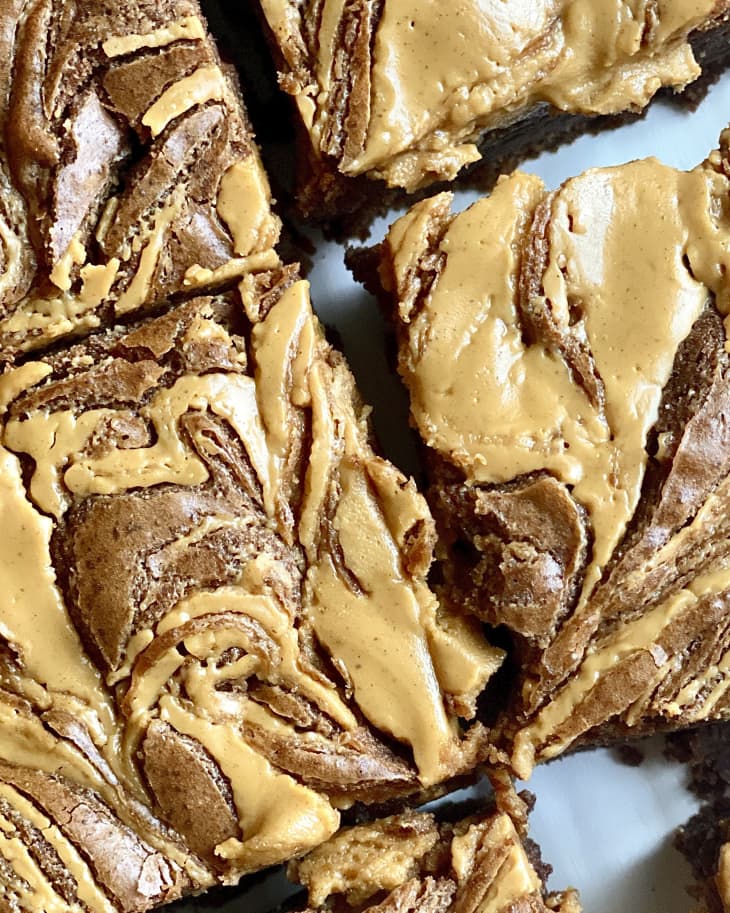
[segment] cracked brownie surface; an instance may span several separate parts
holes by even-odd
[[[310,159],[300,190],[300,204],[306,215],[328,216],[348,207],[348,180],[364,175],[411,192],[436,181],[453,180],[462,168],[479,160],[491,133],[504,143],[507,130],[538,111],[593,116],[641,110],[663,85],[680,91],[701,74],[689,37],[704,58],[713,30],[723,28],[729,4],[712,0],[700,2],[657,2],[650,0],[629,4],[608,0],[555,0],[476,3],[468,0],[449,5],[413,0],[307,0],[260,0],[259,4],[274,48],[282,87],[294,97],[301,123],[303,157]],[[530,147],[539,149],[541,135],[554,131],[546,119],[536,124]]]
[[[269,209],[270,193],[231,69],[223,68],[196,3],[189,0],[114,2],[110,0],[8,0],[0,11],[0,357],[5,362],[20,353],[109,322],[178,295],[219,287],[247,271],[275,268],[279,222]]]
[[[728,531],[726,522],[730,461],[727,331],[730,221],[726,133],[720,150],[695,170],[684,174],[652,160],[586,172],[550,194],[537,178],[518,173],[502,180],[492,194],[458,215],[450,214],[451,195],[445,193],[419,204],[393,226],[382,248],[381,276],[399,336],[399,368],[410,393],[412,418],[424,443],[441,552],[435,588],[444,604],[458,605],[511,634],[515,649],[512,703],[499,728],[518,774],[527,776],[535,763],[574,747],[669,727],[681,727],[730,716]]]
[[[337,829],[341,807],[402,797],[474,768],[486,750],[485,732],[473,719],[476,699],[502,659],[485,641],[479,625],[441,608],[425,584],[434,538],[428,507],[413,485],[371,450],[364,408],[341,356],[326,343],[309,304],[308,286],[290,269],[246,278],[237,292],[191,300],[153,320],[96,334],[79,344],[7,371],[0,379],[0,495],[2,626],[0,633],[0,857],[8,911],[140,911],[180,895],[290,858],[320,843]]]

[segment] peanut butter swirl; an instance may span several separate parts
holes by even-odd
[[[701,73],[687,39],[693,31],[720,21],[727,4],[713,0],[638,0],[628,3],[617,0],[491,0],[484,2],[465,0],[449,4],[411,0],[361,0],[352,4],[337,0],[301,4],[284,0],[261,0],[262,9],[281,52],[284,87],[294,96],[311,141],[314,158],[331,161],[340,173],[350,176],[367,174],[411,191],[436,180],[452,180],[464,166],[480,159],[477,143],[485,132],[511,124],[528,110],[547,103],[558,110],[578,114],[609,114],[643,108],[663,85],[681,89]]]
[[[194,0],[113,2],[109,0],[10,0],[0,12],[0,190],[0,363],[64,337],[86,331],[179,294],[190,294],[228,284],[245,273],[275,268],[279,221],[270,211],[270,191],[234,80],[222,66]]]
[[[653,159],[585,173],[549,194],[537,178],[518,173],[502,180],[492,195],[453,217],[449,212],[451,197],[446,193],[417,205],[390,229],[381,276],[396,301],[400,341],[400,369],[410,391],[412,414],[431,459],[431,500],[449,553],[442,601],[468,606],[478,617],[513,630],[525,669],[504,730],[514,740],[512,761],[518,773],[527,777],[535,760],[553,757],[577,742],[726,717],[730,714],[730,654],[727,504],[730,463],[727,321],[730,310],[727,277],[730,260],[729,190],[726,133],[720,151],[690,173],[677,172]]]
[[[88,341],[8,371],[0,379],[0,515],[6,547],[0,560],[0,880],[16,910],[142,911],[184,893],[289,859],[321,843],[338,829],[340,807],[414,793],[474,767],[486,750],[484,730],[472,720],[477,697],[501,661],[501,652],[486,644],[479,625],[441,607],[425,583],[435,537],[426,503],[407,479],[370,449],[367,417],[342,358],[328,346],[310,307],[307,285],[290,269],[246,278],[237,294],[193,300],[152,321],[91,336]]]

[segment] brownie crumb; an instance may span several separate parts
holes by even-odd
[[[615,757],[623,764],[630,767],[639,767],[645,759],[645,755],[641,749],[634,745],[626,744],[617,747],[615,751]]]
[[[689,776],[689,788],[703,800],[700,810],[676,834],[675,845],[688,859],[698,883],[690,888],[691,895],[703,901],[709,913],[722,913],[729,898],[725,897],[722,881],[718,874],[723,847],[730,844],[730,724],[720,723],[689,732],[674,734],[667,738],[666,756],[687,764]]]

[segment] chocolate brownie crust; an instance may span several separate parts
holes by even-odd
[[[730,907],[730,728],[727,724],[717,724],[700,728],[694,732],[675,734],[669,737],[668,746],[670,755],[686,763],[690,774],[690,787],[702,800],[701,810],[677,833],[677,846],[684,853],[691,865],[698,882],[693,892],[702,902],[708,913],[725,913]]]

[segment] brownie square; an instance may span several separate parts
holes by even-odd
[[[87,331],[178,296],[218,288],[249,271],[275,268],[279,221],[270,211],[270,192],[232,70],[222,66],[197,4],[188,0],[88,0],[72,4],[63,0],[29,5],[11,0],[0,14],[0,235],[0,363],[63,338]]]
[[[483,180],[495,178],[517,159],[549,147],[583,130],[596,128],[596,118],[641,111],[662,86],[680,92],[704,72],[715,72],[728,61],[728,2],[619,3],[614,0],[577,0],[485,3],[468,0],[454,4],[397,0],[358,0],[354,2],[296,2],[292,0],[259,0],[258,4],[272,46],[281,86],[295,101],[300,135],[298,203],[305,217],[328,221],[374,207],[387,198],[385,187],[415,192],[436,182],[453,180],[462,170],[484,158]]]
[[[367,417],[343,358],[327,344],[294,267],[245,277],[238,291],[193,299],[157,318],[100,332],[69,348],[26,362],[0,376],[0,600],[0,821],[9,821],[11,851],[0,832],[0,865],[18,910],[53,910],[63,899],[96,910],[137,911],[291,858],[320,843],[338,828],[341,807],[405,798],[472,771],[489,753],[487,733],[474,719],[477,699],[503,657],[485,641],[480,625],[440,607],[425,580],[432,559],[433,521],[416,486],[371,449]]]
[[[412,420],[422,439],[440,545],[435,589],[442,603],[469,611],[503,633],[512,644],[512,699],[499,728],[517,774],[526,778],[535,764],[572,748],[730,717],[730,529],[727,522],[730,461],[730,372],[726,326],[730,237],[728,133],[717,152],[690,173],[679,172],[653,159],[587,172],[550,193],[538,178],[518,172],[501,180],[492,195],[453,215],[449,193],[418,203],[392,227],[380,250],[380,278],[399,341],[398,366],[410,394]]]

